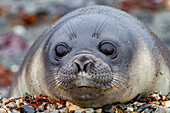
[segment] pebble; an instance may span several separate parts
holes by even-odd
[[[170,101],[166,101],[165,103],[165,107],[170,107]]]
[[[69,109],[65,107],[65,108],[59,110],[60,112],[61,113],[69,113]]]
[[[112,105],[108,104],[104,106],[103,105],[103,109],[102,113],[114,113],[114,109],[113,109]]]
[[[25,97],[22,99],[30,99],[28,98],[32,96],[30,95],[26,92],[24,92],[23,96]]]
[[[125,104],[116,104],[117,108],[119,108],[123,110],[127,110],[127,106],[126,108]],[[129,102],[129,104],[130,104],[130,103]],[[134,103],[133,102],[133,104],[134,104]]]
[[[97,110],[96,108],[95,113],[102,113],[102,109],[100,108],[98,109]]]
[[[134,111],[134,109],[130,107],[127,107],[127,110]]]
[[[146,104],[142,107],[147,108],[153,106],[150,104]]]
[[[33,107],[29,105],[22,105],[20,108],[20,112],[25,113],[35,113],[34,107]]]
[[[148,102],[148,99],[141,99],[138,101],[143,102]]]
[[[149,109],[148,108],[144,110],[144,113],[149,113]]]
[[[167,99],[170,100],[170,96],[168,96]]]
[[[6,98],[2,98],[2,102],[8,99]]]
[[[86,113],[94,113],[94,109],[92,108],[87,108],[85,109]]]
[[[0,108],[0,113],[11,113],[10,109],[5,106],[2,107],[4,108]]]
[[[159,106],[158,105],[158,109],[157,113],[170,113],[170,108]]]
[[[20,112],[14,109],[11,113],[20,113]]]
[[[6,103],[6,107],[10,109],[11,110],[17,108],[17,104],[15,102],[11,102],[7,104]]]
[[[153,111],[157,110],[158,106],[152,106]]]
[[[16,104],[18,108],[20,105],[21,99],[17,100],[16,99]]]
[[[2,108],[0,108],[0,113],[7,113],[6,110],[5,110]]]
[[[45,111],[45,113],[62,113],[58,110],[57,110],[50,108],[50,109]],[[66,112],[61,112],[64,113],[68,113]]]
[[[74,112],[76,113],[84,113],[84,109],[79,109]]]
[[[24,36],[26,32],[26,28],[22,25],[17,25],[13,27],[12,30],[15,34],[20,36]]]
[[[135,112],[142,112],[143,110],[144,109],[140,108],[134,111]]]
[[[155,99],[160,100],[162,98],[158,95],[160,94],[155,94],[155,93],[150,96],[155,97]]]
[[[140,101],[136,101],[133,103],[129,103],[125,104],[115,103],[112,105],[109,104],[102,107],[94,110],[93,108],[83,108],[70,102],[66,101],[66,103],[59,103],[52,99],[46,96],[39,95],[35,96],[30,96],[29,94],[25,93],[23,98],[22,96],[21,99],[11,97],[10,99],[2,98],[3,100],[0,104],[0,113],[2,112],[5,113],[14,113],[35,113],[33,112],[40,113],[50,113],[48,112],[55,113],[70,113],[68,112],[74,113],[72,112],[79,113],[116,113],[133,112],[152,113],[159,111],[158,113],[163,111],[170,112],[170,108],[168,108],[170,104],[170,100],[167,100],[167,95],[163,95],[165,96],[165,99],[163,101],[162,98],[164,96],[158,95],[161,97],[160,100],[154,99],[156,98],[150,95],[147,98],[146,96],[147,102],[140,102],[141,99],[138,100]],[[161,105],[163,106],[158,109],[158,106],[162,106]],[[19,111],[13,110],[11,109],[16,109]],[[32,105],[27,105],[30,103]],[[153,101],[148,101],[148,100],[152,100]],[[32,106],[36,106],[35,108]],[[21,106],[20,108],[18,107]],[[42,100],[42,104],[41,102]],[[2,106],[3,104],[3,108]]]
[[[39,111],[39,112],[43,112],[44,110],[44,108],[40,108]]]
[[[85,109],[79,109],[74,112],[76,113],[94,113],[94,109],[92,108],[87,108]]]

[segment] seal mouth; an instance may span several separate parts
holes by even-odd
[[[91,88],[93,87],[87,86],[80,86],[76,88],[82,89]]]

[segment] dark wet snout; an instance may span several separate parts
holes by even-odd
[[[90,56],[86,55],[80,55],[77,57],[76,58],[74,61],[74,65],[76,69],[77,73],[81,72],[85,71],[83,72],[87,72],[94,67],[94,62],[92,58]]]

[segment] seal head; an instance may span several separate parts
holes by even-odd
[[[107,104],[111,104],[115,102],[127,102],[139,94],[147,95],[155,91],[164,93],[168,93],[169,89],[170,69],[169,71],[170,63],[168,49],[149,29],[138,20],[124,12],[114,8],[103,6],[89,6],[77,10],[70,13],[60,19],[40,36],[29,51],[23,63],[15,81],[11,89],[10,95],[21,96],[25,92],[32,94],[45,94],[57,100],[68,100],[83,107],[100,107]]]

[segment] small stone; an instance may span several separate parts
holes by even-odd
[[[28,98],[32,95],[30,95],[26,92],[24,92],[23,96],[25,97],[22,99],[26,100],[24,99],[30,99]]]
[[[8,99],[6,98],[2,98],[2,102],[6,101]]]
[[[7,104],[6,103],[6,107],[10,109],[11,110],[17,108],[17,104],[15,102],[11,102]]]
[[[40,108],[39,111],[39,112],[43,112],[44,110],[44,108]]]
[[[156,99],[150,97],[146,99],[149,101],[147,102],[151,102]]]
[[[59,110],[51,109],[50,110],[49,108],[48,113],[59,113]],[[64,112],[62,113],[66,113],[68,112]],[[61,112],[60,111],[60,113],[61,113]]]
[[[0,113],[7,113],[6,110],[5,110],[2,108],[0,108]]]
[[[170,100],[170,96],[169,97],[168,95],[167,100]]]
[[[98,109],[97,110],[96,108],[95,113],[102,113],[102,109],[100,108]]]
[[[123,104],[118,104],[116,105],[118,109],[119,108],[123,110],[127,110],[127,107]]]
[[[2,107],[4,108],[1,108],[0,109],[0,113],[11,113],[10,109],[5,106]],[[1,109],[2,109],[3,109],[2,112]]]
[[[134,109],[130,107],[127,107],[127,110],[133,111]]]
[[[158,110],[155,112],[160,113],[169,113],[170,111],[170,109],[166,107],[158,106]]]
[[[148,102],[148,100],[146,99],[140,99],[139,102]]]
[[[64,108],[59,110],[60,112],[61,113],[69,113],[69,109],[66,107]]]
[[[20,112],[25,113],[35,113],[35,111],[34,107],[33,107],[29,105],[22,105],[20,108]]]
[[[162,96],[162,100],[165,100],[166,98],[166,96]]]
[[[134,111],[135,112],[142,112],[144,110],[140,108]]]
[[[165,101],[165,107],[170,107],[170,101]]]
[[[102,113],[114,113],[114,109],[113,109],[112,105],[108,104],[104,106],[103,105],[103,109]]]
[[[85,109],[86,113],[94,113],[94,109],[92,108],[87,108]]]
[[[154,111],[158,109],[158,106],[154,106],[152,107],[153,111]]]
[[[26,28],[24,26],[20,25],[17,25],[12,28],[12,29],[15,34],[20,36],[24,36],[26,32]]]
[[[52,104],[52,108],[55,109],[59,108],[58,107],[56,104]]]
[[[85,110],[86,109],[77,109],[77,111],[76,109],[74,113],[86,113]]]
[[[153,105],[150,104],[146,104],[145,103],[144,108],[147,108]]]
[[[69,112],[73,112],[77,110],[77,109],[81,109],[83,108],[69,101],[67,101],[66,104],[66,106],[69,110]]]
[[[49,105],[47,105],[47,110],[51,108],[51,106]]]
[[[144,113],[149,113],[149,109],[148,108],[144,110]]]
[[[18,108],[20,105],[21,100],[19,99],[20,100],[16,100],[16,104]]]
[[[147,104],[145,104],[142,105],[137,108],[139,109],[143,109],[144,111],[145,107],[143,107]]]
[[[14,109],[14,111],[13,109],[11,113],[20,113],[20,112]]]
[[[127,107],[122,107],[122,110],[127,110]]]
[[[156,100],[160,100],[162,98],[158,95],[160,94],[152,94],[151,96],[155,98]]]

